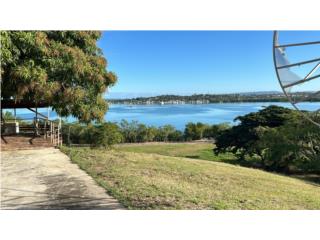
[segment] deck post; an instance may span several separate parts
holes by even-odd
[[[60,144],[60,136],[59,131],[60,129],[59,126],[57,131],[58,131],[57,141],[58,139],[57,143],[57,146],[61,145]]]
[[[62,144],[62,136],[59,135],[62,134],[62,130],[61,132],[62,126],[62,120],[61,116],[59,116],[59,120],[58,133],[58,145],[61,146]]]
[[[48,106],[47,108],[47,119],[45,125],[46,127],[48,122],[49,125],[50,121],[49,123],[49,117],[50,111]],[[46,136],[46,140],[48,138],[47,134],[48,132],[46,128],[45,127],[46,135],[45,133]],[[51,132],[51,129],[50,130]]]
[[[53,135],[54,145],[56,145],[56,136],[55,123],[53,125]]]
[[[50,122],[50,141],[52,144],[52,122]]]
[[[54,129],[54,125],[53,127],[54,123],[52,121],[51,123],[51,143],[54,144],[54,131],[53,133]]]
[[[36,106],[36,110],[35,125],[35,134],[37,137],[39,133],[38,128],[38,110]]]
[[[45,120],[44,129],[44,139],[47,139],[47,120]]]

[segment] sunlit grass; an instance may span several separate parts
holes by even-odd
[[[193,142],[191,143],[161,143],[139,144],[125,144],[117,146],[116,149],[122,151],[141,153],[155,153],[167,156],[183,157],[197,159],[222,162],[233,163],[238,162],[232,153],[221,154],[217,156],[213,154],[213,150],[214,146],[212,143],[200,142]]]
[[[62,148],[71,158],[73,162],[77,164],[90,175],[103,187],[129,209],[320,209],[320,187],[300,180],[266,172],[213,161],[208,161],[179,157],[165,156],[160,154],[127,152],[118,149],[110,151],[98,149],[80,148]]]

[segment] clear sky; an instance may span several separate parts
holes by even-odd
[[[110,91],[112,96],[129,96],[168,94],[221,93],[265,91],[281,91],[277,81],[273,65],[272,46],[273,33],[269,31],[105,31],[99,43],[108,61],[108,70],[114,71],[120,80]],[[300,41],[299,34],[287,32],[287,36],[299,36],[290,39],[294,41]],[[319,36],[319,32],[308,33],[300,31],[300,39],[315,33]]]

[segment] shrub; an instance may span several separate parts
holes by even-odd
[[[96,127],[96,135],[93,141],[95,146],[101,146],[106,148],[110,148],[112,145],[117,144],[122,142],[122,134],[120,133],[118,125],[114,123],[106,122],[108,123],[103,123],[100,125]]]
[[[176,130],[173,132],[169,133],[168,137],[168,141],[177,142],[184,141],[184,135],[182,131]]]
[[[137,142],[138,128],[138,123],[137,121],[133,121],[129,123],[128,121],[124,120],[123,119],[120,123],[120,130],[123,136],[123,141],[125,142],[132,143]]]
[[[222,123],[220,124],[216,124],[209,126],[204,129],[203,136],[205,138],[211,139],[215,139],[217,137],[224,131],[230,128],[230,125],[227,123]]]
[[[206,128],[209,126],[199,122],[197,123],[193,123],[191,122],[186,125],[184,133],[186,141],[187,140],[198,140],[203,138],[203,134]]]
[[[170,134],[174,133],[176,131],[175,127],[174,127],[171,125],[165,125],[163,126],[158,128],[157,134],[155,138],[156,141],[163,141],[165,142],[169,140],[168,138]]]
[[[66,124],[63,124],[62,127],[62,134],[63,142],[67,144],[79,144],[84,141],[82,141],[82,134],[86,126],[78,123],[70,123]]]

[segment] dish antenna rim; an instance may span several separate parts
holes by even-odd
[[[320,41],[313,42],[309,42],[294,44],[279,45],[278,42],[279,31],[274,31],[273,34],[273,57],[274,67],[276,72],[277,78],[283,93],[284,93],[287,98],[292,106],[306,119],[312,123],[320,127],[320,123],[318,123],[313,120],[304,112],[297,107],[291,96],[287,93],[286,88],[282,82],[280,76],[279,71],[279,67],[277,66],[276,53],[276,49],[295,46],[309,45],[312,44],[319,44],[320,42]],[[320,59],[315,59],[318,60]]]

